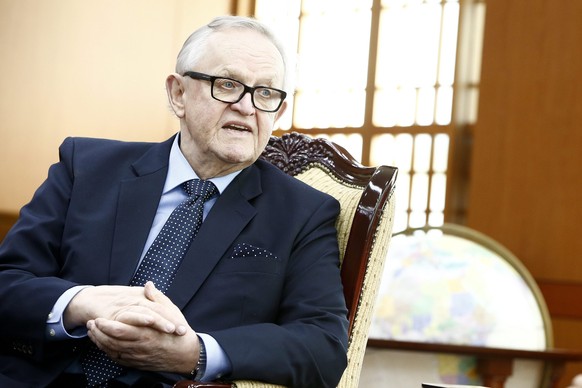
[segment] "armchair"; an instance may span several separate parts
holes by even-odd
[[[340,252],[341,274],[345,298],[349,313],[349,324],[348,365],[338,386],[356,388],[358,384],[375,300],[392,232],[394,207],[394,191],[397,174],[397,168],[388,166],[366,167],[361,165],[342,147],[323,139],[312,139],[305,135],[290,133],[280,137],[272,137],[262,156],[280,169],[314,187],[335,197],[341,203],[341,212],[336,222]],[[177,383],[174,388],[220,388],[233,387],[240,388],[277,387],[263,382],[245,381],[203,383],[185,380]]]

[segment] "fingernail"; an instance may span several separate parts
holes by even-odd
[[[176,329],[176,333],[179,335],[183,335],[185,334],[187,330],[185,326],[181,325]]]

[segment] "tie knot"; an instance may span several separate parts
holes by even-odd
[[[195,179],[182,183],[182,187],[189,197],[197,198],[202,197],[204,202],[211,197],[218,192],[217,188],[211,181],[205,180]]]

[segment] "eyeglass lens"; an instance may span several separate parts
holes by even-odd
[[[231,103],[238,102],[243,96],[246,90],[245,85],[237,81],[226,78],[216,78],[214,81],[212,90],[214,98],[218,99],[224,102]],[[255,107],[262,110],[271,111],[277,110],[282,100],[282,94],[279,90],[266,87],[258,87],[253,89],[252,100]]]

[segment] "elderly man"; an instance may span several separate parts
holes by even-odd
[[[260,159],[276,121],[285,110],[285,54],[271,32],[253,18],[220,17],[191,34],[179,54],[176,69],[166,80],[169,103],[180,123],[179,134],[162,143],[141,143],[94,139],[68,138],[60,148],[60,161],[51,167],[47,179],[24,208],[19,219],[0,247],[0,382],[16,387],[105,386],[147,386],[152,382],[168,384],[185,377],[204,381],[218,379],[253,379],[297,387],[336,386],[346,365],[347,319],[339,273],[338,248],[334,224],[340,208],[336,200],[283,173]]]

